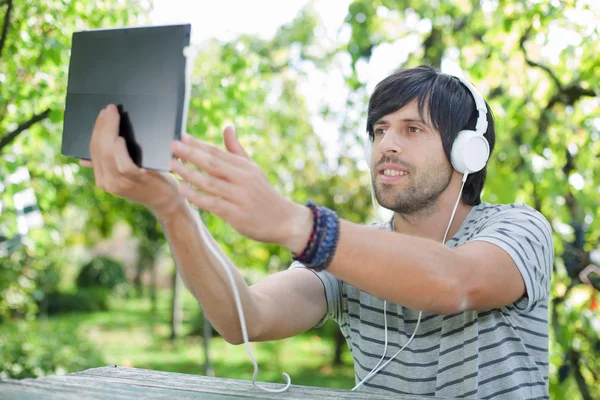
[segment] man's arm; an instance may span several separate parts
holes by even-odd
[[[453,249],[433,240],[386,231],[381,231],[340,220],[340,237],[334,257],[327,270],[339,279],[381,298],[413,308],[440,314],[452,314],[467,310],[483,310],[502,307],[515,303],[526,295],[528,299],[527,305],[519,304],[521,311],[533,308],[538,301],[548,297],[553,259],[552,231],[550,225],[540,213],[526,206],[516,208],[511,207],[488,218],[468,243]],[[290,231],[282,244],[295,252],[300,251],[310,226],[311,212],[300,206],[295,214],[298,228]]]
[[[169,219],[161,221],[179,271],[187,287],[199,302],[207,316],[217,331],[230,343],[238,344],[243,342],[241,327],[230,282],[223,268],[204,242],[200,230],[203,230],[215,248],[227,262],[233,273],[242,302],[250,341],[273,340],[297,335],[311,328],[325,315],[327,307],[322,282],[310,271],[299,269],[287,270],[271,276],[249,288],[237,270],[221,250],[200,219],[197,213],[187,204],[182,211],[171,215]]]
[[[470,242],[453,250],[432,240],[386,231],[379,231],[345,221],[340,221],[340,237],[336,252],[328,271],[343,281],[383,299],[416,309],[442,314],[452,314],[467,310],[481,310],[505,306],[518,300],[525,292],[524,281],[514,261],[504,250],[492,244],[484,242]]]

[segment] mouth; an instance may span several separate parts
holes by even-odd
[[[409,175],[408,171],[397,166],[388,164],[389,165],[383,165],[378,171],[378,177],[380,182],[389,184],[399,182],[405,178]]]

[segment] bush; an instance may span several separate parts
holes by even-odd
[[[111,291],[109,288],[95,287],[81,289],[75,293],[53,292],[48,294],[46,299],[45,310],[48,315],[69,312],[86,312],[105,311],[109,309],[108,299]],[[40,309],[44,308],[41,304]]]
[[[42,322],[34,321],[29,321],[10,326],[6,325],[0,326],[0,374],[0,379],[13,378],[17,379],[42,377],[48,375],[60,375],[94,367],[103,366],[102,356],[77,332],[75,328],[57,325],[49,326]]]
[[[129,289],[129,285],[122,265],[118,262],[112,259],[104,257],[99,257],[84,265],[81,269],[77,277],[77,290],[74,292],[66,292],[54,290],[44,295],[38,302],[39,309],[49,315],[67,312],[87,312],[104,311],[109,309],[109,300],[110,296],[121,297],[127,293]]]
[[[128,281],[125,274],[123,266],[118,262],[112,259],[104,257],[100,257],[91,261],[83,266],[77,278],[77,285],[80,287],[93,287],[97,286],[112,289],[122,285],[126,285]]]

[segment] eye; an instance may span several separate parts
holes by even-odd
[[[410,133],[418,133],[422,131],[420,128],[413,126],[409,126],[408,129]]]
[[[374,130],[374,134],[377,135],[382,135],[386,133],[386,129],[382,128],[377,128]]]

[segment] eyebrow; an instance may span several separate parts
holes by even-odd
[[[413,122],[420,123],[428,127],[431,126],[424,121],[420,119],[408,118],[403,118],[405,119],[400,119],[400,121],[407,122]],[[378,119],[373,125],[374,126],[379,125],[390,124],[390,121],[383,118]]]

